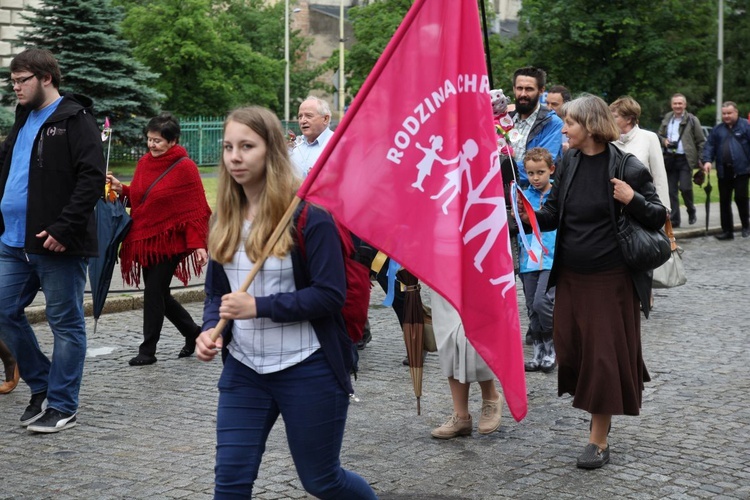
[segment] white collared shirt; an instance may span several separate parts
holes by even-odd
[[[304,137],[302,142],[294,147],[290,154],[290,159],[298,175],[304,179],[315,164],[334,132],[328,126],[315,140],[310,143]]]

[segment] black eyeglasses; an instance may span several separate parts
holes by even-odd
[[[17,79],[11,79],[10,82],[11,87],[15,87],[16,85],[21,86],[36,76],[32,74],[32,75],[25,77]]]

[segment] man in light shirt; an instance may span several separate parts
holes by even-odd
[[[290,158],[299,176],[305,178],[318,159],[333,133],[329,127],[331,119],[331,112],[329,104],[325,101],[317,97],[309,96],[300,104],[298,115],[298,121],[303,137],[291,151]]]
[[[672,111],[667,113],[664,117],[658,132],[662,144],[669,188],[669,193],[671,209],[670,216],[673,227],[680,227],[681,221],[679,206],[679,194],[681,194],[688,214],[688,221],[691,225],[697,223],[697,212],[694,202],[692,181],[693,169],[702,167],[700,161],[705,143],[705,139],[700,122],[696,116],[686,111],[687,105],[686,97],[682,94],[676,93],[671,97],[671,105]]]

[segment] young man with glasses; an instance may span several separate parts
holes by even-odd
[[[53,433],[75,426],[86,348],[83,296],[86,280],[87,258],[98,255],[94,207],[105,186],[105,171],[100,134],[91,109],[92,101],[84,96],[59,93],[61,74],[57,61],[48,50],[28,49],[16,56],[10,63],[10,82],[17,99],[16,120],[7,138],[0,146],[0,339],[10,348],[17,360],[21,377],[31,389],[31,401],[19,420],[30,432]],[[45,297],[47,319],[55,338],[51,361],[42,351],[23,311],[32,301],[41,287]]]

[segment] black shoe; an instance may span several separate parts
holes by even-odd
[[[185,344],[178,354],[178,358],[182,358],[189,357],[195,352],[196,344],[195,339],[186,339]],[[155,362],[155,357],[154,360]]]
[[[741,233],[743,238],[745,238],[750,237],[750,228],[743,228]]]
[[[53,408],[48,408],[44,413],[42,417],[26,428],[31,432],[44,433],[54,433],[73,427],[77,425],[75,413],[71,414],[65,414]]]
[[[155,356],[151,356],[142,354],[140,354],[129,361],[129,366],[143,366],[152,364],[156,363],[157,359]]]
[[[715,236],[716,239],[722,241],[728,240],[732,240],[735,238],[734,237],[733,233],[729,232],[725,232]]]
[[[692,225],[696,223],[697,221],[697,216],[694,214],[690,215],[689,216],[689,224]]]
[[[21,426],[25,427],[39,419],[43,415],[46,408],[46,392],[41,393],[32,394],[29,405],[28,405],[20,419]]]
[[[597,469],[608,463],[610,458],[609,446],[603,450],[599,449],[598,445],[593,443],[589,443],[584,450],[584,451],[577,459],[577,467],[585,469]]]

